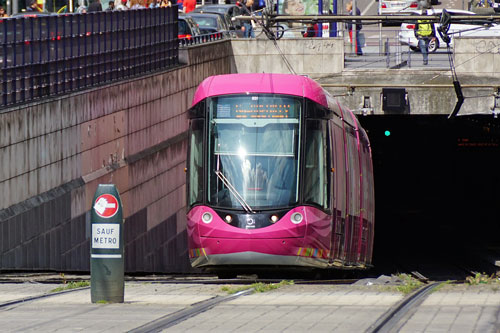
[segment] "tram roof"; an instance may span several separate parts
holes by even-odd
[[[326,107],[328,107],[327,97],[322,87],[315,81],[305,76],[286,74],[260,73],[253,73],[249,74],[232,74],[213,76],[206,78],[198,87],[193,98],[192,106],[196,104],[205,98],[215,96],[230,94],[255,93],[265,93],[284,94],[296,96],[305,97]]]

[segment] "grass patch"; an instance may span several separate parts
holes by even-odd
[[[225,286],[221,287],[221,291],[225,292],[229,294],[233,294],[242,291],[247,290],[252,288],[251,284],[250,286],[240,286],[236,287],[230,286]]]
[[[277,289],[283,286],[289,285],[293,285],[295,283],[292,281],[284,280],[278,283],[272,283],[268,284],[259,282],[248,286],[241,286],[237,287],[225,286],[222,287],[221,290],[228,293],[229,294],[233,294],[242,291],[250,289],[254,289],[256,293],[257,292],[266,292],[272,290]]]
[[[90,282],[88,281],[81,281],[75,282],[71,281],[67,283],[66,283],[62,286],[56,288],[50,291],[53,292],[59,292],[61,291],[73,289],[86,287],[90,286]]]
[[[107,304],[110,302],[105,300],[104,300],[100,300],[95,303],[100,304]]]
[[[256,283],[252,285],[256,292],[266,292],[272,290],[277,289],[283,286],[289,285],[293,285],[294,283],[293,281],[283,280],[280,282],[275,284],[271,283],[270,284],[260,283]]]
[[[441,282],[440,284],[433,288],[431,292],[433,293],[438,291],[445,287],[446,286],[447,286],[451,285],[452,281],[448,280],[448,281]]]
[[[470,285],[491,284],[495,284],[499,283],[498,277],[496,277],[493,273],[490,277],[484,273],[477,273],[473,276],[470,276],[466,277],[466,283]]]
[[[396,287],[397,290],[402,293],[406,295],[414,291],[419,288],[423,285],[423,283],[407,274],[401,274],[397,276],[403,281],[403,284]]]

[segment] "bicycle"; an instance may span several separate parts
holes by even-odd
[[[278,40],[283,37],[285,31],[285,27],[277,22],[273,22],[270,18],[269,10],[266,10],[267,7],[258,11],[252,12],[244,5],[241,5],[249,16],[256,19],[251,21],[255,34],[255,38],[259,38],[263,34],[268,38],[272,40]]]

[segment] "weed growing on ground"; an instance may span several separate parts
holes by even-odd
[[[436,292],[440,290],[446,286],[451,285],[453,281],[449,280],[442,282],[431,290],[432,294],[434,292]]]
[[[406,295],[421,287],[423,283],[416,279],[406,274],[401,274],[397,276],[403,281],[403,284],[396,287],[397,290],[402,293]]]
[[[105,300],[104,300],[100,300],[95,303],[100,304],[107,304],[110,302]]]
[[[493,273],[490,277],[484,273],[477,273],[473,276],[470,276],[466,277],[466,283],[470,285],[488,284],[499,283],[499,279]]]
[[[268,284],[259,282],[248,286],[241,286],[237,287],[225,286],[222,287],[221,290],[228,293],[229,294],[233,294],[242,291],[250,289],[254,289],[255,292],[266,292],[272,290],[277,289],[283,286],[289,285],[293,285],[295,283],[292,281],[284,280],[278,283],[272,283]]]
[[[271,284],[259,283],[255,283],[251,286],[255,289],[256,292],[266,292],[272,290],[277,289],[283,286],[289,285],[293,285],[295,283],[292,281],[284,280],[276,284],[270,283]]]
[[[51,290],[51,292],[58,292],[77,288],[81,288],[90,286],[90,282],[88,281],[80,281],[76,282],[70,281],[69,283],[65,283],[64,285]]]
[[[238,286],[240,287],[225,286],[221,287],[221,291],[226,292],[229,294],[233,294],[242,291],[247,290],[252,288],[251,284],[250,286]]]

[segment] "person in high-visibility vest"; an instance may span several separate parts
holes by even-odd
[[[434,23],[428,20],[418,20],[415,26],[415,35],[418,40],[418,45],[421,52],[423,56],[423,64],[426,65],[428,64],[428,48],[430,40],[435,36],[434,27]],[[427,11],[422,9],[422,15],[427,15]]]

